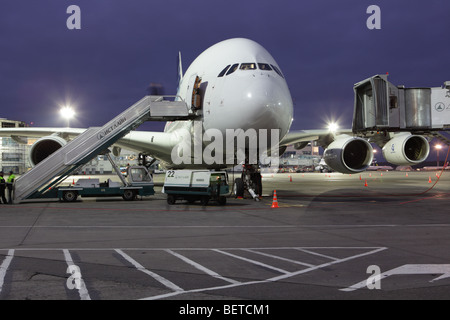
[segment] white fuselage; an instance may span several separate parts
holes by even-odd
[[[262,46],[251,40],[238,38],[224,41],[217,44],[204,51],[189,67],[181,80],[177,94],[190,105],[194,81],[197,76],[201,78],[200,92],[202,98],[203,130],[218,129],[224,134],[227,129],[242,130],[254,129],[257,131],[261,129],[279,129],[279,136],[280,140],[287,134],[293,119],[293,102],[286,82],[277,63],[269,53]],[[178,121],[167,123],[164,132],[175,132],[181,128],[191,130],[192,121]],[[218,76],[227,66],[231,66],[222,76]],[[234,65],[236,69],[233,73],[229,71]]]
[[[277,63],[267,50],[257,43],[247,39],[238,38],[223,41],[207,49],[196,58],[186,71],[179,84],[177,96],[191,106],[193,90],[196,77],[202,78],[199,88],[201,99],[201,119],[194,121],[176,121],[167,123],[163,133],[152,133],[152,153],[167,167],[189,168],[214,167],[203,162],[190,165],[173,166],[173,161],[170,157],[170,150],[167,146],[168,133],[171,148],[186,137],[179,132],[183,131],[194,132],[194,122],[201,123],[202,132],[212,129],[219,130],[225,137],[227,129],[246,131],[252,129],[259,133],[261,129],[265,129],[270,135],[271,130],[278,130],[278,140],[282,139],[289,131],[293,118],[293,104],[289,89]],[[139,142],[150,138],[142,132],[132,132],[130,136],[135,144]],[[203,149],[209,144],[203,142]],[[161,144],[160,152],[155,153],[158,149]],[[222,165],[216,167],[231,167]]]

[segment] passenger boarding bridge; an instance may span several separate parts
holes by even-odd
[[[353,124],[352,129],[355,134],[362,135],[375,132],[394,132],[405,131],[417,134],[423,134],[433,136],[450,144],[450,139],[438,131],[450,131],[450,81],[446,81],[442,87],[407,88],[403,86],[395,86],[387,80],[388,75],[376,75],[354,85],[354,107]]]

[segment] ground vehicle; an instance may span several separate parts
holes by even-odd
[[[154,194],[154,183],[151,175],[145,167],[141,166],[132,166],[127,169],[127,182],[124,178],[121,183],[115,182],[110,179],[102,183],[100,183],[99,179],[80,179],[74,184],[67,187],[58,187],[53,190],[53,195],[58,198],[68,202],[72,202],[76,200],[78,196],[87,197],[103,197],[122,196],[124,200],[130,201],[134,200],[138,196],[146,196]]]
[[[166,174],[163,190],[162,192],[167,194],[167,200],[168,204],[174,204],[178,200],[186,200],[191,203],[200,200],[202,205],[207,205],[210,200],[217,201],[220,205],[224,205],[226,202],[226,198],[230,193],[228,182],[228,174],[224,171],[220,171],[212,172],[208,170],[169,170]]]

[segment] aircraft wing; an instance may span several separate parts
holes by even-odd
[[[117,141],[114,146],[140,153],[144,153],[162,161],[170,160],[172,148],[178,142],[177,138],[171,133],[143,131],[133,131]],[[67,140],[71,140],[86,130],[81,128],[38,128],[29,127],[25,128],[0,128],[0,137],[10,137],[20,143],[28,143],[24,138],[41,138],[55,135]]]
[[[54,134],[58,134],[62,137],[72,139],[87,129],[71,128],[46,128],[42,127],[36,128],[31,127],[21,128],[14,127],[12,128],[0,128],[0,137],[11,137],[14,139],[20,139],[22,137],[40,138]]]
[[[334,140],[336,135],[345,134],[352,135],[352,129],[345,129],[339,130],[335,132],[331,132],[330,130],[322,129],[317,130],[306,130],[292,131],[287,134],[280,142],[280,146],[297,145],[301,146],[302,145],[306,146],[307,143],[311,141],[318,141],[319,146],[325,147],[329,144]]]

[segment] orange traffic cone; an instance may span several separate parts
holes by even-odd
[[[360,174],[359,179],[360,180],[362,180],[362,176]]]
[[[290,182],[292,182],[292,176],[288,176],[290,177]]]
[[[273,202],[271,208],[279,208],[278,203],[276,192],[276,190],[274,190],[273,198]]]
[[[363,186],[368,187],[367,180],[366,178],[365,181],[365,185]]]
[[[406,173],[406,177],[408,177],[408,173]]]
[[[432,183],[431,177],[430,175],[428,183]]]

